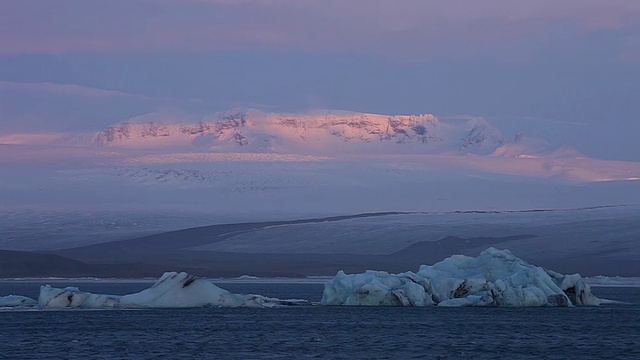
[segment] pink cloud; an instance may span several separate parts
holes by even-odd
[[[105,52],[204,51],[228,50],[293,51],[331,51],[373,54],[400,54],[418,57],[446,57],[527,56],[554,41],[592,32],[633,27],[640,23],[640,1],[572,0],[563,1],[547,0],[530,1],[492,0],[485,1],[385,0],[150,0],[115,1],[107,3],[84,2],[80,0],[64,0],[54,3],[44,0],[39,1],[39,6],[27,6],[19,0],[7,0],[0,5],[0,54],[30,53]],[[562,28],[554,28],[553,24],[565,24]]]
[[[94,98],[130,97],[149,99],[153,99],[152,98],[119,91],[109,90],[89,87],[72,84],[48,83],[25,83],[4,81],[0,81],[0,89],[7,90],[18,91],[22,90],[29,91],[40,91],[58,95],[75,96],[80,96]]]
[[[197,98],[178,99],[163,97],[158,97],[128,93],[128,92],[91,87],[74,84],[59,83],[41,82],[28,83],[22,82],[0,81],[0,91],[4,91],[15,92],[19,91],[32,92],[39,92],[63,96],[75,96],[98,99],[117,98],[130,98],[149,101],[168,101],[175,100],[186,101],[192,103],[200,103],[205,100]]]

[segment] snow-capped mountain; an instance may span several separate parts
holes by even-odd
[[[178,117],[169,120],[159,114],[151,114],[105,128],[96,134],[93,142],[101,146],[135,148],[174,147],[195,147],[224,152],[259,152],[296,153],[345,151],[349,152],[376,151],[395,153],[475,152],[480,153],[490,153],[506,142],[500,131],[481,118],[477,118],[465,123],[444,123],[432,114],[414,115],[386,115],[337,111],[327,111],[302,114],[267,113],[255,110],[235,110],[204,117],[196,122],[184,122]]]
[[[133,117],[123,122],[109,126],[95,133],[72,134],[68,133],[50,134],[13,134],[0,136],[0,144],[29,145],[59,145],[79,147],[95,147],[106,151],[132,149],[151,149],[167,152],[230,153],[335,155],[344,154],[432,154],[456,155],[473,154],[501,157],[539,158],[544,157],[581,156],[565,151],[555,151],[545,139],[517,132],[513,141],[508,141],[501,130],[479,117],[468,120],[441,120],[432,114],[410,115],[388,115],[327,110],[304,113],[268,113],[251,109],[247,110],[234,110],[202,116],[186,113],[156,112]]]
[[[255,110],[234,110],[202,116],[186,113],[157,112],[135,117],[92,134],[19,134],[0,136],[0,163],[49,163],[60,161],[70,164],[82,163],[90,167],[106,165],[119,167],[113,171],[102,169],[67,174],[73,179],[86,179],[90,182],[105,178],[114,178],[144,186],[180,183],[180,187],[191,189],[210,188],[229,183],[232,190],[273,189],[308,186],[316,177],[307,178],[307,173],[314,174],[331,183],[340,174],[349,173],[343,168],[331,168],[336,164],[349,163],[348,170],[357,170],[352,177],[341,178],[338,183],[367,184],[373,178],[382,176],[376,172],[361,178],[368,170],[354,168],[354,164],[365,163],[387,175],[404,174],[410,169],[422,169],[426,172],[412,179],[442,171],[466,176],[471,173],[514,175],[529,178],[553,178],[564,181],[593,182],[640,179],[638,162],[593,159],[568,146],[556,148],[543,138],[517,133],[511,141],[506,140],[503,132],[482,118],[460,119],[439,119],[433,115],[386,115],[340,111],[318,111],[300,114],[268,113]],[[266,164],[269,174],[280,163],[286,181],[281,181],[281,175],[255,183],[257,164]],[[301,170],[301,177],[292,183],[290,173]],[[238,182],[239,174],[250,174],[246,182]],[[217,163],[213,172],[210,163]],[[170,163],[177,168],[166,168]]]
[[[468,151],[479,152],[490,152],[503,145],[506,143],[501,131],[491,125],[485,120],[482,118],[475,118],[467,122],[466,126],[468,130],[467,136],[463,138],[462,148]]]

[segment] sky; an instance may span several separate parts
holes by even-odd
[[[89,131],[145,113],[166,109],[205,113],[241,106],[287,111],[327,108],[390,114],[431,113],[443,118],[465,115],[479,116],[512,129],[530,128],[574,146],[586,154],[617,159],[640,160],[640,148],[637,144],[640,122],[640,0],[487,0],[483,1],[373,0],[5,0],[0,2],[0,132],[61,131]]]

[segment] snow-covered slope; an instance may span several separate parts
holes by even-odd
[[[581,271],[586,274],[606,273],[632,275],[632,266],[640,255],[640,206],[625,206],[584,209],[517,211],[486,211],[413,214],[401,214],[327,222],[277,226],[236,234],[224,240],[199,247],[193,250],[246,253],[335,254],[380,255],[402,257],[401,252],[413,248],[412,253],[424,253],[425,258],[454,244],[453,240],[441,241],[451,236],[461,239],[472,239],[465,243],[465,249],[447,248],[452,252],[475,256],[488,245],[508,248],[516,253],[525,254],[528,261],[563,271]],[[598,188],[591,188],[583,194],[598,193]],[[570,198],[581,196],[575,193],[560,202],[568,203]],[[486,239],[487,243],[483,245],[478,237]],[[515,236],[511,238],[498,239],[506,236]]]
[[[500,130],[494,127],[485,120],[481,118],[474,118],[467,122],[466,127],[469,133],[463,139],[462,149],[463,149],[469,152],[488,153],[505,144],[506,141]]]

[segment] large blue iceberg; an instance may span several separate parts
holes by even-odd
[[[431,266],[422,265],[417,273],[407,272],[393,275],[383,271],[368,271],[364,273],[348,275],[341,271],[325,285],[321,305],[387,306],[505,306],[512,307],[598,305],[602,302],[591,293],[589,285],[581,279],[580,274],[565,275],[530,264],[515,256],[510,251],[489,248],[475,258],[462,255],[455,255]]]

